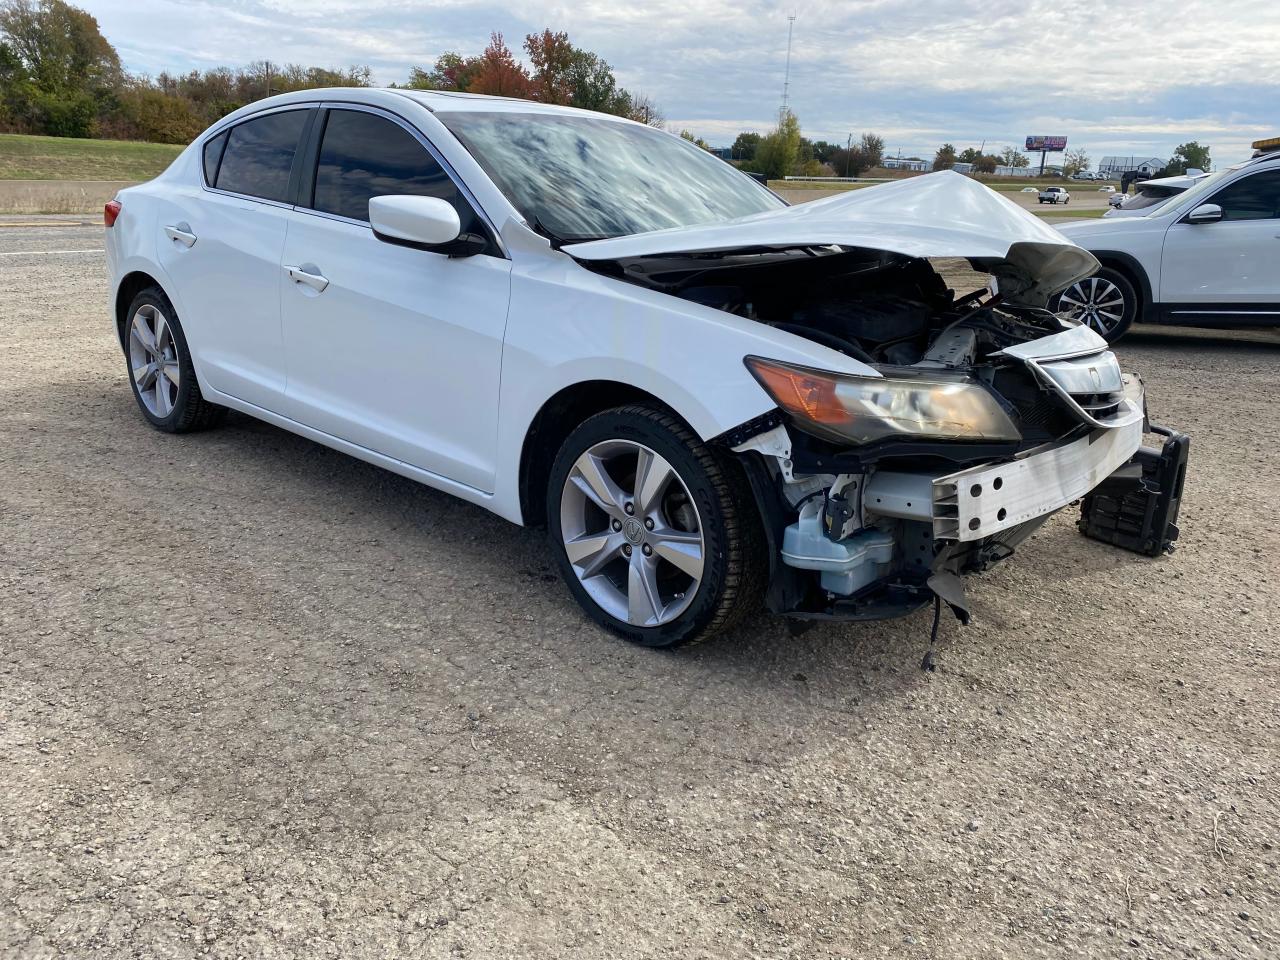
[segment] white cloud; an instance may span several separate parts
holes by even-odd
[[[404,78],[412,64],[428,64],[443,51],[477,52],[495,29],[517,50],[525,33],[550,25],[609,60],[625,85],[652,95],[674,122],[716,142],[728,142],[741,129],[768,129],[781,95],[788,12],[796,11],[791,100],[808,134],[834,140],[871,128],[912,153],[932,149],[942,140],[1016,143],[1027,133],[1064,133],[1083,146],[1117,142],[1147,143],[1160,154],[1184,139],[1202,139],[1238,152],[1254,137],[1280,132],[1280,80],[1274,78],[1274,53],[1280,46],[1280,3],[1275,0],[1129,0],[1120,7],[1079,0],[797,0],[793,6],[765,0],[652,0],[643,4],[620,4],[613,0],[530,0],[505,10],[477,0],[230,0],[80,0],[99,20],[132,69],[149,72],[265,59],[333,65],[368,63],[380,83]]]

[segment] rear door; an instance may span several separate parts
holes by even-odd
[[[317,119],[316,162],[303,178],[297,211],[291,213],[280,278],[284,340],[288,356],[287,415],[311,427],[482,491],[493,492],[500,371],[510,288],[510,261],[503,256],[494,234],[421,134],[395,116],[371,109],[332,106]],[[490,241],[485,253],[459,258],[377,240],[367,220],[370,197],[399,193],[444,198],[456,207],[464,231],[482,234]]]
[[[239,123],[203,144],[203,187],[165,207],[157,224],[160,261],[180,294],[184,329],[199,360],[202,379],[214,390],[278,413],[284,404],[285,365],[279,306],[279,276],[300,144],[316,109],[294,107],[264,113]]]
[[[1159,299],[1167,308],[1170,322],[1223,323],[1280,323],[1280,169],[1269,169],[1243,175],[1200,201],[1221,206],[1224,218],[1216,223],[1191,224],[1180,220],[1171,226],[1165,235]]]

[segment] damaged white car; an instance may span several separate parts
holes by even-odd
[[[213,425],[231,407],[480,505],[516,523],[546,525],[567,585],[592,618],[636,643],[669,647],[728,627],[758,605],[797,618],[883,619],[944,601],[966,617],[961,577],[1005,558],[1056,510],[1087,496],[1081,525],[1091,535],[1153,554],[1171,545],[1187,441],[1173,434],[1160,452],[1139,452],[1146,421],[1142,383],[1124,374],[1102,338],[1045,310],[1049,297],[1097,269],[1093,256],[981,184],[946,172],[792,207],[742,173],[680,138],[614,117],[514,100],[412,91],[332,89],[261,100],[213,125],[156,180],[122,191],[106,210],[112,315],[139,408],[155,427],[177,433]],[[929,259],[960,257],[995,279],[982,290],[949,290]]]

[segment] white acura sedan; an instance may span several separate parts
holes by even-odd
[[[794,207],[724,162],[675,136],[611,116],[508,99],[395,90],[335,89],[280,95],[239,110],[208,129],[156,180],[122,191],[106,208],[112,315],[141,414],[161,431],[209,428],[232,408],[473,502],[517,523],[545,525],[568,587],[592,618],[634,642],[667,647],[727,628],[755,606],[802,618],[880,619],[944,600],[964,615],[962,576],[1006,557],[1050,515],[1106,480],[1132,480],[1144,422],[1143,392],[1094,332],[1045,311],[1049,297],[1098,268],[1094,257],[987,187],[953,173],[934,174]],[[991,288],[954,293],[929,264],[932,257],[962,257],[993,278]],[[1171,523],[1145,530],[1164,548],[1177,532]],[[1120,541],[1095,521],[1094,536]]]

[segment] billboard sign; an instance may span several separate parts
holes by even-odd
[[[1027,136],[1025,142],[1025,150],[1030,151],[1039,151],[1060,152],[1066,150],[1067,136]]]

